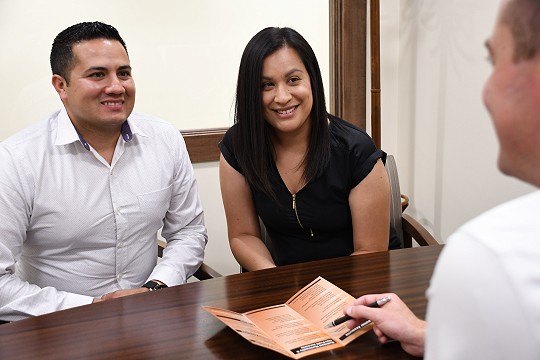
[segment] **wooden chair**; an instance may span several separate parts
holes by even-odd
[[[196,279],[200,280],[204,280],[211,279],[217,277],[221,277],[222,275],[209,266],[207,265],[203,262],[199,268],[193,275]],[[166,242],[158,239],[157,241],[158,249],[158,257],[162,258],[163,254],[163,251],[166,246]]]
[[[407,208],[409,202],[409,198],[400,192],[399,179],[395,160],[392,155],[388,155],[386,161],[385,167],[390,181],[391,211],[391,223],[395,229],[400,240],[404,248],[409,248],[413,246],[412,240],[414,239],[417,244],[421,246],[439,245],[439,243],[419,222],[409,215],[402,212]]]

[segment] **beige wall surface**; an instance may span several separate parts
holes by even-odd
[[[0,64],[2,68],[0,94],[2,100],[0,141],[16,131],[44,117],[62,105],[50,84],[51,75],[49,57],[52,41],[58,32],[77,22],[99,20],[115,26],[127,43],[137,88],[136,110],[159,116],[183,129],[230,126],[231,122],[237,72],[242,51],[249,40],[255,33],[267,26],[287,26],[295,28],[310,42],[321,63],[324,79],[328,80],[328,0],[275,0],[271,2],[260,0],[162,0],[158,1],[136,0],[78,0],[0,0]]]

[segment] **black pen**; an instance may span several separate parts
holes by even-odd
[[[337,326],[347,321],[352,319],[353,318],[347,315],[346,315],[344,316],[339,318],[333,321],[324,327],[325,329]],[[368,307],[375,308],[381,307],[389,301],[390,301],[390,297],[386,297],[382,298],[372,303],[367,305]]]

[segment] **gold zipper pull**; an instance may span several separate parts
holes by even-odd
[[[305,229],[300,220],[297,209],[296,204],[296,194],[292,194],[292,207],[296,216],[298,224],[303,229]],[[310,236],[313,237],[314,237],[314,233],[312,229],[310,227],[309,232],[310,230]]]

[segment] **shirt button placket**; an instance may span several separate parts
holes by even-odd
[[[122,235],[123,214],[122,207],[118,199],[121,199],[121,188],[114,171],[111,168],[109,179],[109,185],[111,200],[113,208],[115,221],[116,247],[116,276],[117,282],[121,288],[124,275],[125,263],[124,265],[125,255],[125,244]]]

